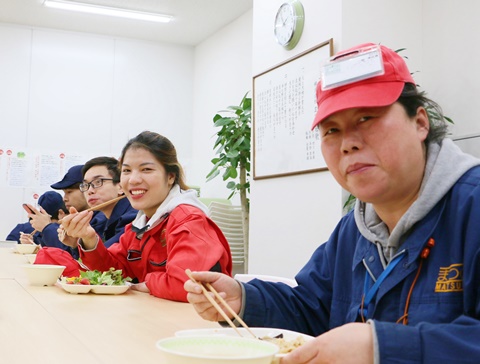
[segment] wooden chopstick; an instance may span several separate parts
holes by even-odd
[[[220,302],[230,313],[254,338],[258,338],[256,336],[250,329],[246,324],[235,312],[230,306],[219,294],[211,284],[207,282],[207,283],[198,282],[193,278],[189,269],[186,269],[186,273],[189,278],[194,282],[200,285],[202,288],[203,293],[206,297],[229,324],[239,335],[243,337],[243,336],[240,332],[236,326],[226,314],[224,311],[218,304],[209,294],[207,288],[208,288]]]
[[[126,195],[122,195],[115,198],[98,205],[90,208],[84,211],[90,212],[88,211],[95,211],[100,209],[111,204],[120,200],[126,197]],[[56,223],[61,224],[62,222],[62,220],[60,220]]]
[[[98,205],[90,208],[85,211],[95,211],[100,209],[111,204],[120,200],[126,197],[125,195],[122,195],[115,198]]]

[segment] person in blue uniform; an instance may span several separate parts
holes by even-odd
[[[324,66],[324,76],[317,86],[318,109],[312,128],[318,128],[321,139],[321,149],[329,170],[340,185],[357,198],[354,209],[342,218],[326,243],[317,248],[311,258],[295,278],[299,285],[293,288],[284,284],[254,280],[248,283],[241,283],[221,274],[210,272],[193,272],[194,280],[211,283],[248,325],[289,329],[311,335],[316,338],[282,358],[281,363],[480,363],[480,237],[478,226],[480,219],[480,160],[464,153],[446,136],[448,127],[439,106],[419,91],[402,57],[388,47],[371,44],[363,44],[339,53]],[[201,293],[201,286],[188,280],[184,286],[188,293],[187,298],[204,319],[219,321],[223,319]]]
[[[50,221],[55,222],[62,218],[69,212],[67,211],[61,195],[55,191],[47,191],[39,197],[38,204],[50,217]],[[29,235],[25,238],[32,241],[32,237],[31,233],[35,231],[30,222],[31,218],[27,222],[18,224],[16,226],[9,234],[5,240],[10,240],[20,242],[22,234]],[[41,232],[37,231],[33,235],[33,241],[37,244],[41,245],[42,241],[42,236]]]
[[[118,160],[112,157],[102,156],[87,161],[82,169],[83,181],[78,188],[83,192],[89,206],[94,207],[116,198],[124,195],[120,185],[120,169]],[[99,209],[107,218],[104,230],[100,236],[104,244],[108,248],[113,244],[118,242],[125,230],[125,226],[134,220],[138,211],[132,207],[128,199],[125,198]]]
[[[20,243],[21,232],[22,233],[26,234],[30,234],[35,231],[34,230],[30,223],[30,220],[25,222],[17,224],[9,233],[6,237],[5,240],[10,241],[15,241],[19,243]],[[34,234],[34,239],[37,234],[37,232],[36,231]]]
[[[69,169],[61,181],[54,183],[50,187],[56,190],[62,190],[64,194],[63,199],[66,208],[74,207],[82,211],[88,209],[88,205],[85,198],[79,188],[80,185],[83,181],[82,169],[84,165],[75,165]],[[42,246],[56,248],[68,251],[76,260],[79,257],[77,248],[64,245],[60,240],[58,236],[59,223],[53,223],[49,214],[44,211],[39,211],[39,213],[33,214],[29,214],[30,221],[33,228],[42,233]],[[95,211],[90,225],[98,232],[103,232],[106,222],[106,216],[101,212]]]

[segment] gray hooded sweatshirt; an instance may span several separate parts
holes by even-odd
[[[462,152],[458,146],[450,139],[445,139],[439,143],[429,143],[427,150],[427,159],[425,171],[418,198],[409,208],[401,218],[391,233],[383,222],[379,218],[371,204],[358,201],[355,206],[354,216],[358,229],[365,238],[376,245],[383,260],[384,268],[397,252],[403,241],[404,236],[412,227],[416,223],[426,216],[433,207],[438,203],[465,172],[475,166],[480,164],[480,160],[468,154]]]
[[[358,229],[365,238],[377,246],[384,268],[402,245],[404,237],[414,224],[426,216],[429,212],[445,195],[465,172],[475,166],[480,165],[480,160],[468,154],[462,152],[458,146],[450,139],[445,139],[439,143],[430,143],[427,147],[427,160],[423,179],[417,200],[413,203],[401,218],[391,233],[383,222],[379,218],[371,204],[358,201],[355,206],[354,215]],[[379,350],[374,321],[368,320],[372,327],[374,347],[374,364],[379,364]]]

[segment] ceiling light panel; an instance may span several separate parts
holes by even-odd
[[[167,23],[173,20],[173,16],[165,14],[154,13],[111,7],[75,1],[61,0],[45,0],[44,5],[48,7],[65,10],[82,12],[94,14],[121,17],[139,20]]]

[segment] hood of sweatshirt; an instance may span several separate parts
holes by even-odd
[[[412,226],[426,216],[431,209],[440,201],[462,175],[471,168],[480,164],[480,160],[461,151],[459,147],[451,140],[446,138],[439,143],[430,143],[427,147],[427,160],[423,179],[417,200],[408,209],[391,232],[376,213],[372,204],[357,201],[354,212],[355,220],[360,233],[368,240],[382,248],[385,260],[389,261],[395,255],[402,243],[402,239]]]
[[[132,230],[136,231],[137,235],[146,231],[156,226],[164,220],[178,205],[185,204],[197,207],[206,214],[208,214],[208,208],[198,199],[196,190],[181,190],[179,185],[174,185],[165,199],[152,217],[148,219],[144,212],[140,210],[132,223],[133,227]]]

